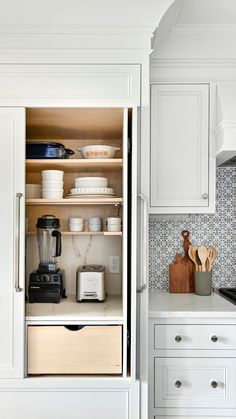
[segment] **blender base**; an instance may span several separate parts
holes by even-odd
[[[37,270],[33,271],[30,275],[28,291],[29,299],[29,303],[59,303],[62,298],[66,298],[66,294],[65,277],[64,270],[58,268],[58,271],[53,273],[52,272],[44,273],[40,272]]]

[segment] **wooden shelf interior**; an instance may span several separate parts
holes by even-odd
[[[79,173],[90,172],[106,171],[104,172],[122,171],[122,165],[123,161],[121,158],[107,159],[79,159],[72,158],[68,159],[54,159],[50,160],[42,159],[26,159],[26,167],[27,173],[37,173],[43,170],[52,170],[50,169],[62,170],[65,172]]]

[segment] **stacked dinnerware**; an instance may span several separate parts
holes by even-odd
[[[59,199],[63,198],[63,184],[64,184],[63,180],[64,172],[59,170],[43,170],[42,173],[42,197],[45,199]]]
[[[69,220],[69,230],[73,232],[78,232],[83,231],[84,225],[84,220],[81,218],[75,217],[71,217]]]
[[[81,177],[75,179],[75,188],[107,188],[108,184],[108,179],[104,177]]]
[[[41,198],[42,193],[41,189],[41,185],[37,184],[26,184],[26,198],[35,199]]]
[[[93,217],[89,219],[89,223],[88,228],[89,226],[89,231],[94,232],[98,232],[102,230],[102,221],[100,217]]]
[[[115,217],[111,217],[107,218],[107,230],[111,232],[117,232],[121,231],[121,218]]]

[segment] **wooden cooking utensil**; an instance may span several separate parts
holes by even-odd
[[[181,254],[177,253],[175,257],[175,263],[169,265],[169,292],[174,293],[188,293],[189,291],[189,273],[188,266],[184,263],[183,262],[183,258]]]
[[[217,256],[217,250],[212,244],[207,250],[208,255],[207,258],[207,271],[211,271],[212,267],[213,264]]]
[[[190,246],[188,250],[188,254],[190,259],[191,259],[195,266],[195,271],[197,272],[199,270],[199,266],[197,260],[197,248],[198,247]]]
[[[206,248],[207,247],[201,246],[199,246],[197,252],[198,250],[198,256],[201,262],[202,268],[202,272],[205,272],[206,270],[206,264],[208,257],[208,252]]]

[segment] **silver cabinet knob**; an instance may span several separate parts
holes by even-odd
[[[203,195],[202,193],[202,198],[204,199],[208,199],[208,193],[204,193]]]
[[[218,341],[218,337],[216,335],[212,335],[211,337],[211,341],[215,343],[216,342]]]
[[[182,337],[180,335],[176,335],[175,337],[175,341],[179,343],[180,342],[182,341]]]
[[[177,380],[176,382],[175,380],[175,387],[180,388],[182,385],[181,381]]]
[[[211,387],[213,388],[217,388],[218,384],[216,381],[211,381]]]

